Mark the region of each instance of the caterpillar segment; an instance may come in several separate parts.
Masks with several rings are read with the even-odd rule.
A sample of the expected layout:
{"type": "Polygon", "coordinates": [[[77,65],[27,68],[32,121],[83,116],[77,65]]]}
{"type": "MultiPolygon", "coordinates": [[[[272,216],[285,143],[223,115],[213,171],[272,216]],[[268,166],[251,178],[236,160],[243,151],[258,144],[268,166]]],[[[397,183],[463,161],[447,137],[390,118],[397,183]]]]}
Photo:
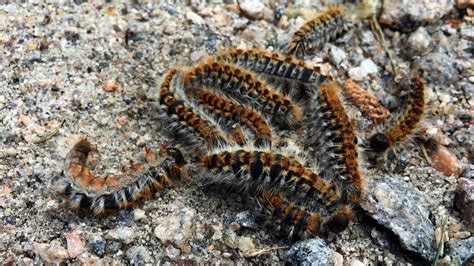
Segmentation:
{"type": "Polygon", "coordinates": [[[421,77],[416,77],[408,81],[407,79],[404,83],[408,83],[409,93],[405,108],[403,111],[386,130],[373,134],[369,139],[369,146],[372,151],[378,153],[384,153],[393,148],[399,143],[400,143],[407,139],[415,130],[423,117],[425,108],[425,91],[424,83],[421,77]]]}
{"type": "Polygon", "coordinates": [[[310,52],[320,48],[326,43],[341,34],[347,31],[349,27],[349,20],[347,16],[348,11],[346,7],[342,6],[335,6],[326,9],[319,15],[305,22],[293,35],[290,41],[283,50],[285,54],[303,57],[310,52]]]}
{"type": "Polygon", "coordinates": [[[242,125],[249,129],[254,136],[254,146],[261,147],[271,146],[272,142],[272,135],[270,125],[266,122],[266,117],[262,115],[256,110],[228,99],[211,91],[196,87],[189,90],[188,97],[193,99],[207,111],[215,115],[218,121],[222,120],[226,121],[231,130],[230,135],[233,136],[234,142],[242,146],[246,144],[245,136],[242,130],[238,125],[242,125]]]}
{"type": "Polygon", "coordinates": [[[357,140],[352,123],[349,119],[339,96],[339,90],[336,82],[323,84],[319,89],[318,102],[318,107],[316,111],[316,117],[310,126],[322,133],[316,134],[310,142],[310,145],[318,158],[322,169],[327,169],[325,174],[332,176],[336,181],[340,182],[343,189],[343,197],[349,203],[354,204],[359,202],[362,196],[362,192],[363,180],[359,165],[359,157],[357,140]]]}
{"type": "Polygon", "coordinates": [[[390,116],[390,111],[381,105],[376,97],[367,91],[360,87],[357,83],[350,79],[344,80],[343,91],[344,97],[354,106],[361,112],[363,116],[369,119],[374,123],[380,123],[385,122],[390,116]]]}
{"type": "Polygon", "coordinates": [[[86,163],[89,156],[92,150],[92,145],[84,139],[75,144],[67,156],[65,174],[66,178],[62,180],[58,190],[66,199],[70,207],[75,210],[81,212],[89,213],[95,216],[106,214],[130,206],[139,204],[141,200],[150,198],[158,191],[170,187],[178,177],[182,177],[182,173],[185,162],[181,153],[176,149],[170,149],[166,157],[159,166],[150,166],[145,169],[143,165],[134,166],[119,179],[114,177],[115,182],[103,183],[94,182],[94,180],[108,180],[108,177],[103,178],[95,177],[86,163]],[[130,181],[122,184],[118,182],[124,180],[130,181]]]}
{"type": "MultiPolygon", "coordinates": [[[[161,115],[162,119],[168,124],[169,132],[177,139],[187,144],[192,148],[213,147],[226,143],[225,134],[220,130],[212,119],[206,116],[197,108],[184,100],[178,93],[177,88],[173,87],[175,77],[178,73],[178,69],[172,69],[166,73],[160,86],[160,93],[159,100],[161,115]]],[[[182,78],[178,76],[177,79],[182,78]]]]}
{"type": "Polygon", "coordinates": [[[274,189],[301,200],[309,200],[314,203],[314,207],[322,206],[329,212],[334,211],[341,202],[341,195],[337,186],[320,177],[318,173],[304,166],[304,164],[296,159],[286,155],[265,149],[253,149],[224,147],[223,149],[209,153],[201,157],[200,163],[203,168],[210,171],[209,177],[209,183],[214,184],[223,184],[228,186],[240,188],[250,192],[274,189]]]}
{"type": "Polygon", "coordinates": [[[208,58],[205,62],[194,66],[187,69],[184,74],[184,87],[187,89],[198,86],[216,89],[228,94],[240,102],[260,111],[276,123],[284,127],[290,127],[298,124],[301,118],[301,111],[299,106],[289,98],[278,91],[273,87],[260,80],[252,73],[240,67],[218,61],[212,58],[208,58]]]}
{"type": "Polygon", "coordinates": [[[339,233],[345,230],[348,226],[353,215],[350,207],[343,205],[339,207],[337,211],[330,216],[320,213],[312,211],[311,209],[289,201],[288,198],[281,194],[277,194],[270,191],[262,191],[256,198],[260,206],[270,214],[273,223],[278,225],[278,230],[287,233],[289,238],[293,238],[295,234],[304,239],[318,235],[324,235],[329,231],[335,233],[339,233]]]}
{"type": "Polygon", "coordinates": [[[322,74],[319,67],[311,67],[301,60],[274,52],[254,48],[250,49],[246,49],[232,48],[219,54],[218,59],[227,62],[234,64],[243,68],[248,69],[256,73],[263,78],[269,83],[277,87],[286,94],[289,94],[298,99],[303,98],[324,82],[329,78],[322,74]]]}
{"type": "Polygon", "coordinates": [[[283,231],[287,233],[289,238],[293,237],[295,233],[302,238],[308,238],[316,235],[320,233],[321,222],[321,218],[319,214],[309,212],[306,208],[301,208],[287,201],[282,195],[273,193],[269,191],[265,191],[257,196],[256,199],[260,206],[270,214],[272,222],[272,224],[278,224],[278,231],[283,231]]]}

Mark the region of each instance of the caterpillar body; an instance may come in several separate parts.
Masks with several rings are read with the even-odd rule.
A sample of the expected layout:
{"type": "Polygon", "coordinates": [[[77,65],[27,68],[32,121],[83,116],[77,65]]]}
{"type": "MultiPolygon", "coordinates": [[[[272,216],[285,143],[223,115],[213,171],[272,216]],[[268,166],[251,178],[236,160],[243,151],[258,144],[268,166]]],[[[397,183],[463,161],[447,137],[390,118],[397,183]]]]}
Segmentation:
{"type": "Polygon", "coordinates": [[[285,54],[295,55],[303,57],[307,53],[320,47],[330,40],[334,38],[348,29],[349,21],[347,17],[347,9],[343,6],[335,6],[326,9],[319,15],[305,22],[293,35],[290,41],[284,49],[285,54]]]}
{"type": "Polygon", "coordinates": [[[108,213],[132,205],[138,204],[140,200],[152,197],[157,191],[172,186],[174,180],[182,178],[182,168],[185,163],[183,156],[179,151],[175,150],[169,153],[170,156],[164,160],[160,165],[149,167],[143,171],[142,166],[135,167],[124,176],[122,176],[122,180],[126,178],[132,181],[118,184],[119,179],[112,178],[113,182],[107,182],[99,183],[98,180],[108,180],[109,178],[102,178],[94,176],[87,165],[87,160],[92,149],[90,142],[84,139],[75,144],[69,153],[66,160],[65,174],[67,178],[62,180],[58,190],[67,200],[71,208],[82,212],[91,213],[96,216],[108,213]],[[103,187],[105,183],[111,187],[107,189],[103,187]]]}
{"type": "Polygon", "coordinates": [[[282,89],[285,93],[290,94],[297,98],[307,96],[316,87],[325,82],[329,78],[321,74],[320,67],[309,67],[304,61],[288,56],[255,48],[253,49],[230,49],[221,53],[217,59],[228,62],[253,71],[261,76],[268,82],[277,86],[282,89]]]}
{"type": "Polygon", "coordinates": [[[167,72],[160,86],[159,100],[160,108],[162,109],[161,114],[162,119],[169,125],[170,129],[169,131],[178,139],[186,143],[191,147],[210,147],[225,143],[225,134],[217,127],[215,122],[211,118],[206,117],[195,108],[183,99],[180,98],[176,90],[178,88],[173,88],[173,80],[178,73],[178,69],[172,69],[167,72]]]}
{"type": "Polygon", "coordinates": [[[270,118],[277,123],[284,126],[291,126],[297,124],[301,118],[301,112],[300,107],[289,98],[281,93],[271,86],[257,79],[255,75],[248,71],[230,64],[217,61],[210,57],[206,62],[192,67],[187,70],[184,75],[184,85],[187,89],[193,86],[201,86],[209,88],[216,88],[228,93],[241,102],[247,104],[264,113],[270,118]]]}
{"type": "Polygon", "coordinates": [[[369,146],[371,150],[378,153],[385,152],[392,148],[397,144],[405,140],[417,127],[423,116],[425,107],[425,91],[424,83],[420,76],[404,82],[408,83],[409,91],[407,102],[404,110],[386,130],[373,134],[369,139],[369,146]]]}
{"type": "Polygon", "coordinates": [[[344,107],[338,94],[338,85],[335,82],[331,83],[326,83],[320,86],[318,97],[319,107],[315,112],[316,116],[313,122],[308,123],[313,127],[325,133],[315,134],[310,144],[315,152],[316,156],[321,162],[320,164],[322,169],[326,169],[326,175],[334,176],[335,180],[341,183],[341,187],[343,187],[343,197],[351,204],[357,203],[361,198],[363,182],[359,166],[359,161],[357,139],[353,126],[347,115],[344,107]]]}
{"type": "MultiPolygon", "coordinates": [[[[258,147],[271,146],[272,142],[272,135],[270,125],[266,122],[266,117],[262,115],[254,109],[237,103],[215,93],[211,91],[196,87],[188,90],[189,97],[193,99],[211,113],[215,114],[219,120],[225,120],[232,127],[235,123],[239,123],[250,129],[255,138],[254,145],[258,147]]],[[[243,141],[235,141],[240,145],[244,145],[246,141],[242,140],[243,141]]],[[[231,129],[240,136],[240,134],[236,128],[231,129]]],[[[233,138],[238,140],[238,137],[233,138]]]]}

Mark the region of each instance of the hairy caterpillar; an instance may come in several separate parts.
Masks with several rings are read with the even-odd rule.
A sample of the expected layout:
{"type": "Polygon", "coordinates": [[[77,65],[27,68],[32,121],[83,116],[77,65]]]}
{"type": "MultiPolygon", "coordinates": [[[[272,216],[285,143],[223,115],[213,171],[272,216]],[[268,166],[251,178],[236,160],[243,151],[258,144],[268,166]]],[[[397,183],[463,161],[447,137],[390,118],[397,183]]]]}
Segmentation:
{"type": "Polygon", "coordinates": [[[256,78],[254,74],[238,67],[218,61],[210,57],[206,62],[192,67],[185,71],[184,76],[184,87],[189,88],[195,86],[201,86],[209,88],[217,88],[230,94],[238,100],[259,110],[278,123],[287,126],[297,124],[301,117],[300,107],[290,99],[279,92],[264,82],[256,78]]]}
{"type": "Polygon", "coordinates": [[[425,100],[424,83],[420,77],[416,77],[410,81],[406,81],[410,90],[408,97],[407,104],[404,110],[390,126],[384,131],[373,134],[369,139],[369,146],[372,151],[377,152],[385,152],[396,145],[398,143],[404,140],[415,130],[423,116],[425,105],[425,100]]]}
{"type": "Polygon", "coordinates": [[[278,230],[287,230],[288,236],[291,238],[295,232],[303,238],[311,237],[320,233],[321,222],[321,218],[319,214],[309,212],[307,209],[299,207],[287,201],[282,195],[274,194],[269,191],[265,191],[256,197],[257,201],[271,216],[273,222],[279,225],[278,230]]]}
{"type": "Polygon", "coordinates": [[[303,56],[309,51],[319,48],[324,44],[338,35],[348,30],[348,26],[347,9],[343,6],[336,6],[325,9],[320,15],[305,22],[293,35],[290,41],[284,49],[284,53],[303,56]]]}
{"type": "Polygon", "coordinates": [[[390,115],[390,111],[382,106],[379,102],[375,96],[363,89],[356,83],[350,79],[349,79],[344,82],[343,89],[343,93],[346,99],[352,103],[355,107],[359,109],[364,116],[368,118],[374,122],[384,122],[388,119],[390,115]]]}
{"type": "Polygon", "coordinates": [[[214,172],[209,178],[209,183],[226,184],[242,188],[247,191],[262,190],[272,188],[283,191],[287,194],[291,194],[303,199],[314,199],[328,208],[331,209],[341,203],[339,188],[327,180],[323,179],[318,172],[308,168],[299,160],[284,154],[271,151],[267,149],[261,149],[224,147],[224,148],[211,152],[201,157],[200,163],[205,168],[214,172]]]}
{"type": "Polygon", "coordinates": [[[321,162],[322,169],[328,169],[328,175],[335,175],[336,179],[343,183],[343,197],[351,203],[357,203],[361,197],[362,182],[363,182],[359,167],[357,139],[352,125],[348,117],[338,94],[338,85],[335,82],[331,83],[326,83],[320,86],[318,96],[319,108],[316,112],[316,118],[311,126],[321,131],[320,135],[316,134],[311,144],[321,162]]]}
{"type": "MultiPolygon", "coordinates": [[[[264,146],[271,146],[272,138],[271,128],[266,121],[266,117],[255,110],[244,105],[241,105],[217,94],[205,89],[197,88],[191,88],[188,93],[189,97],[194,99],[208,111],[217,115],[218,117],[234,123],[239,123],[249,128],[255,137],[254,145],[259,147],[264,146]]],[[[243,145],[238,142],[246,142],[244,141],[236,141],[238,144],[243,145]]],[[[235,133],[238,130],[233,129],[235,133]]]]}
{"type": "Polygon", "coordinates": [[[260,75],[271,84],[275,84],[285,92],[299,97],[303,97],[312,91],[316,87],[323,83],[328,77],[322,75],[319,67],[310,67],[303,61],[290,56],[282,55],[277,53],[259,49],[238,49],[234,48],[225,51],[219,54],[218,59],[237,65],[255,72],[260,75]]]}
{"type": "Polygon", "coordinates": [[[330,216],[317,212],[311,211],[311,208],[301,206],[291,202],[281,194],[276,194],[270,191],[264,191],[256,197],[258,202],[265,210],[271,214],[273,222],[279,225],[278,230],[284,230],[288,235],[291,238],[296,231],[300,237],[305,238],[311,237],[315,235],[320,235],[325,234],[328,230],[334,233],[340,233],[346,229],[352,217],[352,210],[350,206],[344,205],[339,206],[338,210],[330,216]]]}
{"type": "Polygon", "coordinates": [[[182,140],[191,146],[197,147],[203,144],[207,147],[215,146],[221,143],[226,143],[223,132],[218,129],[211,119],[206,117],[187,102],[179,98],[175,88],[173,88],[173,80],[179,71],[176,69],[171,69],[166,73],[160,86],[159,103],[162,110],[163,110],[161,116],[169,125],[171,129],[170,131],[178,140],[182,140]]]}
{"type": "MultiPolygon", "coordinates": [[[[69,153],[66,160],[65,174],[68,179],[62,180],[58,190],[67,200],[71,208],[78,211],[91,212],[95,216],[107,213],[118,209],[137,204],[142,199],[148,199],[156,192],[161,189],[169,187],[173,184],[173,180],[182,178],[182,168],[186,162],[180,151],[175,149],[168,149],[166,152],[168,156],[160,165],[149,167],[142,171],[143,165],[134,167],[125,174],[131,181],[124,184],[119,185],[117,177],[112,178],[113,182],[99,183],[98,180],[107,180],[108,178],[102,178],[94,176],[87,165],[87,160],[92,149],[91,143],[84,139],[76,143],[69,153]],[[111,188],[104,188],[105,183],[111,188]]],[[[121,179],[126,179],[123,175],[121,179]]]]}

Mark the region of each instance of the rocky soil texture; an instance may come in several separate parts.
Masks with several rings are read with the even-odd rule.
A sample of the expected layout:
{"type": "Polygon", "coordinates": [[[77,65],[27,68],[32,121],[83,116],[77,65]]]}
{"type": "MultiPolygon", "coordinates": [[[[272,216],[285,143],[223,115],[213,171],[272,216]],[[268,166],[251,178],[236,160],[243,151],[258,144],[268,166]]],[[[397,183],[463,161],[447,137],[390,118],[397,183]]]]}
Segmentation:
{"type": "Polygon", "coordinates": [[[155,93],[162,74],[171,66],[188,65],[227,47],[258,47],[277,51],[304,21],[335,1],[232,1],[212,0],[205,4],[195,1],[181,1],[177,3],[137,1],[86,1],[80,0],[18,3],[14,1],[0,0],[0,262],[32,264],[46,262],[97,264],[120,263],[153,263],[236,262],[240,263],[311,262],[340,265],[385,264],[418,264],[431,262],[440,250],[438,262],[457,265],[472,262],[474,242],[473,120],[474,72],[474,3],[468,0],[448,1],[365,1],[351,9],[360,17],[349,32],[305,58],[342,82],[349,78],[373,94],[391,111],[397,108],[401,95],[387,84],[400,73],[421,68],[426,74],[428,109],[421,133],[384,166],[366,170],[366,198],[358,209],[353,225],[340,235],[301,241],[289,240],[264,226],[256,215],[253,199],[206,190],[191,181],[157,194],[156,199],[107,217],[92,217],[70,211],[55,191],[54,185],[62,173],[64,157],[80,135],[96,143],[101,156],[95,162],[96,173],[116,174],[134,162],[143,161],[145,146],[156,151],[162,143],[177,144],[165,135],[146,96],[155,93]],[[371,18],[374,9],[383,32],[386,45],[371,18]],[[393,74],[387,51],[392,55],[397,75],[393,74]]]}

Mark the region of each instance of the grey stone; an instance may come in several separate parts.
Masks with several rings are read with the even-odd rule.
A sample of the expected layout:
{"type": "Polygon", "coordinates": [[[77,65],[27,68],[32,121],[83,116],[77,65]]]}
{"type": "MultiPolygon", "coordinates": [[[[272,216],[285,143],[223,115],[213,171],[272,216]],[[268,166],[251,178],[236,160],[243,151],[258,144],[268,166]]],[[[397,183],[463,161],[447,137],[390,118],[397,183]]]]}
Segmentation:
{"type": "Polygon", "coordinates": [[[265,5],[261,2],[256,0],[244,0],[239,3],[239,6],[243,13],[249,18],[257,20],[262,18],[265,5]]]}
{"type": "Polygon", "coordinates": [[[105,248],[107,254],[114,254],[116,253],[121,249],[122,245],[120,242],[114,241],[107,241],[105,248]]]}
{"type": "Polygon", "coordinates": [[[461,178],[458,180],[458,184],[456,188],[455,203],[456,206],[461,212],[468,223],[468,228],[474,231],[474,180],[465,178],[461,178]]]}
{"type": "Polygon", "coordinates": [[[332,63],[336,65],[340,64],[346,57],[346,53],[341,49],[336,46],[331,45],[331,48],[329,52],[329,57],[332,63]]]}
{"type": "Polygon", "coordinates": [[[135,234],[134,230],[128,227],[121,227],[110,230],[105,237],[110,240],[115,240],[125,244],[128,244],[132,242],[134,238],[135,234]]]}
{"type": "Polygon", "coordinates": [[[234,222],[238,224],[241,228],[242,227],[248,228],[254,230],[258,230],[259,228],[256,222],[255,221],[255,217],[249,210],[240,212],[237,214],[234,222]]]}
{"type": "Polygon", "coordinates": [[[194,12],[190,11],[187,11],[189,12],[186,12],[186,19],[191,21],[195,24],[200,25],[204,23],[204,19],[201,16],[194,12]]]}
{"type": "Polygon", "coordinates": [[[179,249],[176,248],[172,245],[168,245],[165,250],[166,250],[166,254],[172,259],[173,259],[177,258],[180,254],[181,253],[179,249]]]}
{"type": "Polygon", "coordinates": [[[370,59],[366,58],[367,59],[362,60],[360,64],[360,66],[352,68],[349,71],[349,75],[353,80],[360,81],[364,80],[369,74],[373,74],[377,73],[378,69],[376,64],[370,59]]]}
{"type": "Polygon", "coordinates": [[[454,0],[430,1],[393,0],[389,1],[384,1],[383,10],[379,20],[381,24],[387,25],[397,30],[405,32],[412,32],[419,26],[426,23],[431,23],[439,19],[444,15],[451,11],[454,7],[454,0]]]}
{"type": "Polygon", "coordinates": [[[467,239],[461,240],[454,239],[447,241],[446,246],[446,251],[451,257],[454,264],[458,264],[465,263],[468,265],[472,265],[474,262],[474,236],[467,239]]]}
{"type": "Polygon", "coordinates": [[[156,226],[154,230],[154,234],[163,244],[167,244],[172,243],[181,246],[185,244],[192,233],[192,227],[196,213],[195,209],[187,208],[186,207],[172,213],[167,216],[156,226]]]}
{"type": "Polygon", "coordinates": [[[148,250],[143,246],[134,246],[127,250],[127,251],[126,255],[129,260],[130,264],[135,265],[146,263],[151,261],[151,257],[148,250]]]}
{"type": "Polygon", "coordinates": [[[418,53],[422,53],[427,51],[432,41],[431,37],[428,33],[424,27],[419,27],[415,32],[411,33],[409,38],[408,39],[408,46],[411,48],[410,52],[418,53]]]}
{"type": "Polygon", "coordinates": [[[366,196],[361,206],[368,214],[380,224],[392,231],[399,238],[401,245],[406,249],[418,253],[427,260],[431,261],[435,254],[434,226],[428,218],[430,207],[423,194],[416,190],[407,183],[401,180],[401,176],[391,176],[375,180],[371,179],[366,180],[365,189],[366,196]]]}
{"type": "Polygon", "coordinates": [[[90,241],[89,242],[89,247],[92,252],[93,253],[98,256],[101,257],[105,254],[105,244],[106,242],[101,238],[95,238],[90,241]]]}
{"type": "Polygon", "coordinates": [[[443,84],[442,88],[449,88],[449,84],[450,85],[456,82],[460,79],[459,71],[456,68],[457,64],[454,60],[455,56],[449,52],[444,48],[440,48],[418,59],[413,62],[413,67],[415,72],[422,71],[426,73],[429,83],[436,84],[443,84]]]}
{"type": "Polygon", "coordinates": [[[312,239],[296,242],[286,253],[281,256],[282,259],[294,264],[302,265],[328,265],[331,261],[331,251],[324,241],[319,238],[312,239]]]}

